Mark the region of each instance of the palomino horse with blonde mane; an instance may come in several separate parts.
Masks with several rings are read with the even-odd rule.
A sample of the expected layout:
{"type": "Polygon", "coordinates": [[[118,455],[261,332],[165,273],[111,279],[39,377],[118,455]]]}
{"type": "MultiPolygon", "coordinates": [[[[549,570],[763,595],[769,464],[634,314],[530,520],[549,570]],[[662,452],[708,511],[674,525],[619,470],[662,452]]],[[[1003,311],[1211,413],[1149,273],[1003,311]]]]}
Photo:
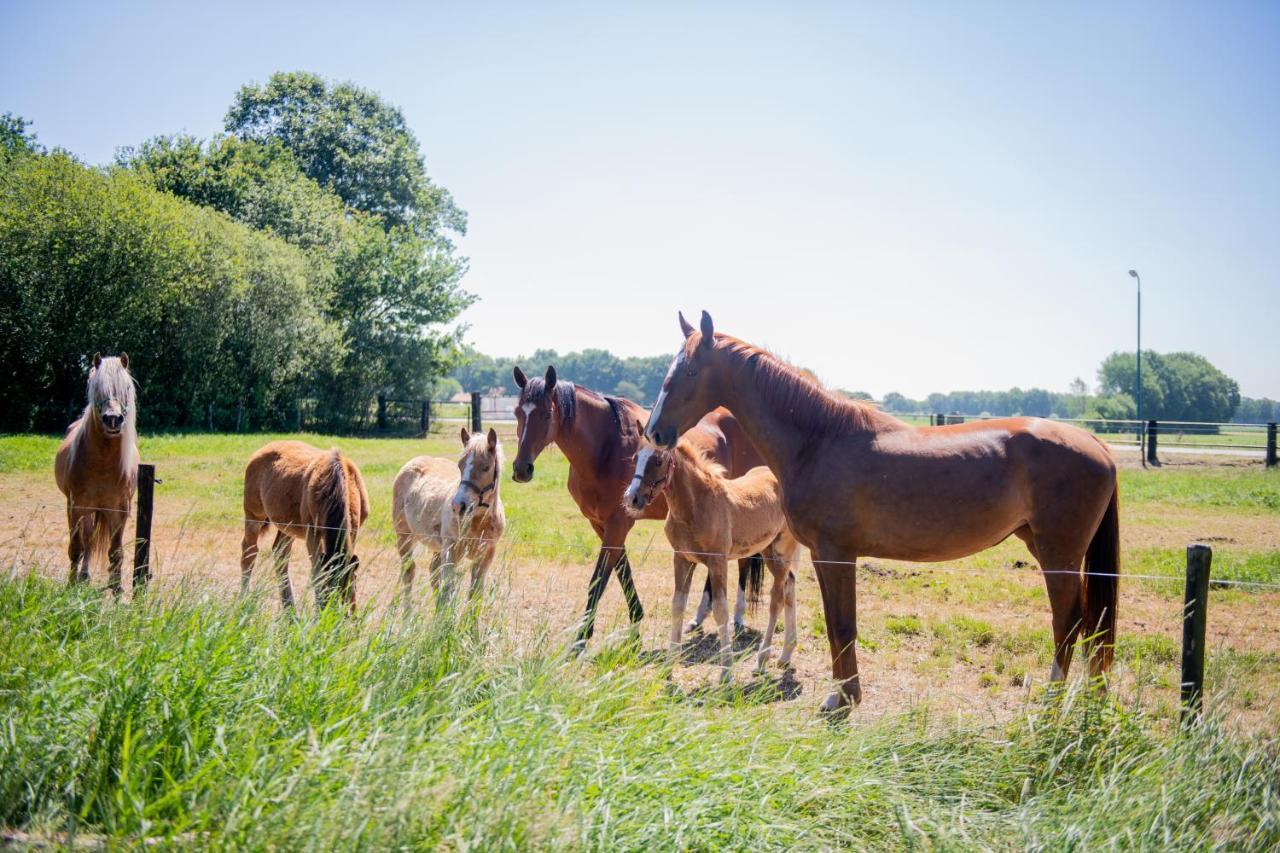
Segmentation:
{"type": "Polygon", "coordinates": [[[451,600],[456,584],[456,567],[464,560],[471,560],[470,593],[473,598],[482,591],[484,578],[495,556],[497,544],[505,529],[505,515],[499,492],[503,455],[496,431],[491,428],[486,435],[471,435],[464,426],[460,434],[464,452],[458,461],[424,455],[413,458],[404,465],[394,480],[392,514],[402,566],[402,589],[407,593],[411,590],[416,570],[413,554],[416,545],[421,542],[434,552],[428,578],[438,594],[443,582],[444,594],[440,600],[451,600]]]}
{"type": "Polygon", "coordinates": [[[139,456],[136,431],[136,395],[134,382],[128,371],[129,357],[123,352],[118,358],[95,354],[87,383],[87,404],[81,416],[68,429],[55,457],[55,478],[58,488],[66,497],[70,540],[68,552],[70,563],[69,582],[88,582],[91,559],[105,551],[108,557],[110,590],[118,597],[121,593],[121,567],[123,559],[123,534],[136,485],[139,456]]]}
{"type": "Polygon", "coordinates": [[[994,545],[1012,534],[1022,539],[1041,566],[1050,599],[1055,655],[1051,678],[1065,678],[1076,638],[1083,633],[1092,647],[1090,670],[1095,676],[1110,668],[1116,635],[1119,562],[1118,490],[1115,464],[1107,448],[1091,434],[1077,428],[1037,418],[1007,418],[936,427],[913,427],[863,404],[842,399],[766,351],[716,331],[706,311],[697,331],[680,316],[684,343],[669,370],[649,420],[646,435],[656,444],[669,447],[705,413],[722,404],[732,411],[782,485],[784,510],[791,530],[811,550],[822,596],[837,689],[823,703],[828,712],[862,699],[856,656],[856,561],[861,555],[921,562],[958,559],[994,545]]]}
{"type": "MultiPolygon", "coordinates": [[[[551,443],[557,444],[569,462],[568,490],[602,542],[588,590],[588,602],[577,640],[580,648],[593,634],[596,609],[610,575],[616,568],[633,624],[643,619],[643,610],[636,592],[625,548],[626,539],[637,518],[628,513],[621,497],[633,476],[646,416],[645,409],[626,399],[602,395],[570,382],[558,382],[554,366],[547,369],[545,377],[529,379],[517,365],[512,372],[520,391],[516,412],[519,448],[513,463],[513,479],[520,484],[532,480],[535,459],[551,443]]],[[[714,459],[736,476],[763,462],[728,411],[710,412],[691,439],[701,442],[714,459]]],[[[753,587],[758,589],[762,565],[758,557],[739,562],[741,590],[750,575],[753,587]]],[[[666,517],[666,501],[660,495],[639,518],[660,520],[666,517]]]]}
{"type": "Polygon", "coordinates": [[[766,466],[757,466],[738,478],[729,479],[725,467],[709,459],[697,445],[683,437],[673,451],[659,449],[646,441],[637,458],[635,475],[623,498],[630,512],[638,516],[660,494],[666,495],[668,511],[664,532],[673,549],[674,587],[672,602],[670,646],[673,652],[680,650],[683,616],[695,564],[707,564],[712,590],[712,606],[719,624],[723,679],[731,679],[732,650],[726,598],[727,560],[762,553],[773,577],[768,621],[758,659],[758,668],[762,673],[772,652],[772,641],[778,617],[785,605],[785,641],[779,664],[787,668],[796,643],[795,577],[791,567],[799,546],[785,522],[777,479],[766,466]]]}
{"type": "Polygon", "coordinates": [[[336,449],[324,451],[302,442],[285,440],[268,443],[253,454],[245,470],[243,503],[244,533],[242,544],[242,591],[247,591],[262,534],[273,525],[277,532],[270,552],[277,574],[282,604],[286,609],[294,607],[294,596],[287,568],[294,539],[305,541],[311,563],[311,576],[318,607],[325,607],[335,591],[350,610],[355,611],[354,588],[359,561],[355,551],[356,538],[369,513],[369,500],[359,468],[336,449]]]}

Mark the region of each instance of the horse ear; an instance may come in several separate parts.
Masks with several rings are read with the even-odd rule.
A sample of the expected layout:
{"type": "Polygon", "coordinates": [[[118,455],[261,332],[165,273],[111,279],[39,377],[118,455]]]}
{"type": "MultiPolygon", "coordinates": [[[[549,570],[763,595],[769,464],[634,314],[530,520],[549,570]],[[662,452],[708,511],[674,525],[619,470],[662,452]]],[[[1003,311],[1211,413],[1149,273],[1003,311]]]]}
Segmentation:
{"type": "Polygon", "coordinates": [[[517,364],[513,369],[514,380],[519,388],[524,389],[527,384],[527,377],[519,366],[517,364]]]}
{"type": "Polygon", "coordinates": [[[129,365],[129,356],[126,352],[122,352],[120,356],[120,360],[123,368],[128,369],[129,365]]]}
{"type": "Polygon", "coordinates": [[[96,368],[100,367],[101,362],[102,358],[100,353],[95,352],[92,359],[93,367],[96,368]]]}
{"type": "Polygon", "coordinates": [[[554,366],[548,366],[545,376],[545,389],[547,393],[550,393],[554,388],[557,382],[557,374],[554,366]]]}
{"type": "Polygon", "coordinates": [[[693,327],[683,316],[683,312],[678,312],[679,323],[684,338],[688,338],[694,331],[693,327]]]}
{"type": "Polygon", "coordinates": [[[492,451],[496,450],[498,442],[498,436],[495,429],[491,427],[488,432],[487,436],[488,446],[491,452],[492,451]]]}
{"type": "Polygon", "coordinates": [[[465,426],[461,427],[460,435],[461,441],[464,446],[469,444],[471,436],[469,432],[465,426]]]}
{"type": "Polygon", "coordinates": [[[702,313],[700,326],[702,334],[702,345],[709,347],[714,343],[714,327],[712,319],[708,312],[704,310],[702,313]]]}

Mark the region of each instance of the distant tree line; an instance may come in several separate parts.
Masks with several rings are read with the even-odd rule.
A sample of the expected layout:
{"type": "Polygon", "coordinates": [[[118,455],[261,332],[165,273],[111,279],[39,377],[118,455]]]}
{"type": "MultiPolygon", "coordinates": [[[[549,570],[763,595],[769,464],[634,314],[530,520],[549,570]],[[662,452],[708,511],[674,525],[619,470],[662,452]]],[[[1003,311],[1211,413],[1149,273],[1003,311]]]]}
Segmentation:
{"type": "Polygon", "coordinates": [[[225,119],[226,134],[205,142],[185,135],[160,137],[123,149],[109,168],[89,168],[64,151],[44,151],[23,119],[6,115],[0,123],[0,381],[6,390],[0,430],[59,429],[82,403],[87,359],[95,352],[129,351],[141,389],[141,418],[148,427],[204,427],[228,428],[230,418],[243,429],[292,426],[301,399],[313,398],[320,425],[343,428],[364,419],[376,394],[421,397],[453,367],[460,352],[459,334],[443,329],[473,299],[458,286],[466,267],[451,239],[465,230],[465,216],[446,191],[429,181],[418,144],[399,110],[353,84],[331,84],[312,74],[290,72],[239,90],[225,119]]]}
{"type": "MultiPolygon", "coordinates": [[[[922,399],[912,399],[894,391],[885,395],[880,406],[895,413],[936,413],[1003,416],[1017,415],[1066,418],[1135,419],[1135,354],[1117,352],[1108,357],[1099,368],[1097,388],[1092,392],[1082,379],[1076,379],[1067,391],[1057,392],[1041,388],[933,393],[922,399]]],[[[440,388],[449,392],[460,390],[517,394],[511,368],[518,363],[528,372],[540,372],[552,363],[562,377],[603,392],[627,397],[647,406],[655,400],[670,363],[671,355],[622,358],[600,348],[562,354],[552,350],[538,350],[526,357],[494,357],[467,348],[463,363],[440,388]]],[[[1198,354],[1143,352],[1144,417],[1180,421],[1228,422],[1234,418],[1242,422],[1268,422],[1278,416],[1276,401],[1240,398],[1237,383],[1198,354]]],[[[871,400],[872,396],[864,391],[838,390],[852,399],[871,400]]]]}

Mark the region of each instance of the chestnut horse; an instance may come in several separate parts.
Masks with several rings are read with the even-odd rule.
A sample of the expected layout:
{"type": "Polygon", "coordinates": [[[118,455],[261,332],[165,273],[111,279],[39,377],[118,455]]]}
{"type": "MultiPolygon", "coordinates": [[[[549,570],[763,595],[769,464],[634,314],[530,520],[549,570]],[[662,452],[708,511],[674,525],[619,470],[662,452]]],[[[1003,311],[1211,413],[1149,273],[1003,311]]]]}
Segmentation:
{"type": "Polygon", "coordinates": [[[822,596],[837,689],[823,704],[828,711],[862,700],[856,657],[856,560],[860,555],[922,562],[962,558],[1017,534],[1041,566],[1050,599],[1055,655],[1051,679],[1065,678],[1075,639],[1083,633],[1092,647],[1090,670],[1095,676],[1110,668],[1115,643],[1119,564],[1118,490],[1115,464],[1104,444],[1082,429],[1036,418],[1005,418],[938,427],[913,427],[869,406],[840,398],[766,351],[715,331],[710,315],[703,313],[700,332],[679,317],[685,343],[671,365],[647,425],[647,437],[659,446],[670,446],[708,410],[728,405],[782,485],[784,510],[793,533],[811,549],[822,596]]]}
{"type": "Polygon", "coordinates": [[[324,608],[335,591],[350,610],[354,610],[354,587],[359,561],[354,549],[359,529],[369,515],[369,500],[359,468],[336,449],[324,451],[299,441],[284,440],[271,442],[259,449],[251,458],[245,470],[243,503],[244,515],[244,534],[242,542],[242,590],[247,592],[262,533],[273,525],[277,531],[271,550],[283,606],[287,609],[295,604],[287,567],[294,539],[305,541],[311,563],[311,576],[318,606],[324,608]]]}
{"type": "Polygon", "coordinates": [[[136,398],[134,381],[128,371],[129,357],[125,352],[117,358],[95,354],[87,383],[87,404],[80,417],[69,428],[55,456],[55,482],[66,498],[70,539],[68,553],[70,564],[69,582],[88,582],[91,559],[106,552],[109,566],[109,587],[117,597],[121,594],[121,567],[123,559],[123,534],[136,485],[139,456],[136,431],[136,398]]]}
{"type": "MultiPolygon", "coordinates": [[[[590,522],[602,544],[589,585],[587,605],[576,643],[581,647],[593,634],[596,609],[611,574],[616,568],[633,624],[643,619],[643,610],[635,586],[625,548],[626,538],[637,519],[626,512],[621,496],[632,478],[646,414],[641,406],[623,398],[604,396],[570,382],[558,382],[554,367],[549,367],[543,378],[528,379],[518,366],[512,371],[520,392],[516,412],[519,448],[513,463],[513,480],[523,484],[533,478],[535,458],[551,443],[558,445],[570,464],[567,488],[585,518],[590,522]]],[[[695,435],[716,461],[738,475],[764,462],[727,410],[708,415],[695,435]]],[[[739,562],[741,588],[750,576],[757,590],[763,562],[757,557],[739,562]]],[[[658,498],[639,518],[660,520],[666,517],[666,499],[658,498]]]]}
{"type": "Polygon", "coordinates": [[[503,456],[496,431],[491,428],[486,435],[471,435],[464,426],[460,434],[464,452],[458,461],[423,455],[407,461],[395,478],[392,491],[392,514],[402,568],[402,590],[410,592],[416,571],[413,552],[419,542],[433,551],[428,578],[437,594],[444,587],[440,602],[453,598],[457,566],[463,560],[471,560],[470,593],[473,598],[482,592],[484,577],[495,556],[497,544],[505,529],[505,515],[499,492],[503,456]]]}
{"type": "Polygon", "coordinates": [[[722,678],[731,679],[732,650],[725,590],[728,559],[762,553],[773,577],[768,620],[757,663],[762,673],[772,652],[772,641],[778,617],[785,605],[785,643],[779,662],[787,668],[797,640],[795,600],[795,576],[791,569],[799,544],[786,526],[777,479],[766,466],[757,466],[738,478],[729,479],[725,468],[706,457],[702,450],[684,437],[671,452],[645,442],[636,461],[636,473],[623,498],[630,513],[639,514],[661,493],[668,501],[668,516],[663,530],[673,549],[674,587],[672,602],[670,646],[673,652],[680,650],[683,616],[694,568],[699,562],[707,565],[713,592],[713,606],[720,629],[722,678]]]}

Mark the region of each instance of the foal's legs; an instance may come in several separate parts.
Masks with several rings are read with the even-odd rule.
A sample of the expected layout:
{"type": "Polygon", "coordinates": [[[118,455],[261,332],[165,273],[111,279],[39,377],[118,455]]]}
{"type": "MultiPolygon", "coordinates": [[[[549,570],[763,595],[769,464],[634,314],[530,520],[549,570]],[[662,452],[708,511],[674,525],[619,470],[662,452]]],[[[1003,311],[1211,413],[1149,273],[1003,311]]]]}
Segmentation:
{"type": "Polygon", "coordinates": [[[492,544],[486,546],[483,552],[473,560],[471,572],[471,580],[469,594],[473,600],[479,597],[483,592],[484,580],[496,554],[496,545],[492,544]]]}
{"type": "Polygon", "coordinates": [[[251,578],[253,567],[259,552],[259,540],[262,533],[268,525],[268,522],[257,520],[246,515],[244,522],[244,531],[242,541],[241,569],[242,573],[241,594],[247,593],[251,578]]]}
{"type": "Polygon", "coordinates": [[[859,704],[862,696],[856,657],[856,592],[855,557],[837,547],[814,548],[814,563],[822,597],[828,637],[837,689],[827,697],[822,706],[823,711],[834,711],[849,704],[859,704]]]}
{"type": "Polygon", "coordinates": [[[416,565],[414,561],[413,552],[415,543],[411,534],[397,531],[397,548],[401,563],[401,592],[406,595],[411,592],[416,573],[416,565]]]}
{"type": "MultiPolygon", "coordinates": [[[[738,580],[738,595],[734,617],[734,631],[742,631],[745,627],[744,615],[745,615],[748,579],[751,574],[755,562],[762,559],[760,554],[737,560],[739,569],[738,580]]],[[[689,627],[689,631],[698,631],[711,609],[712,591],[710,576],[709,574],[694,618],[689,627]]]]}
{"type": "Polygon", "coordinates": [[[283,609],[290,609],[294,608],[294,599],[289,572],[289,565],[293,539],[282,530],[277,530],[271,549],[271,556],[272,566],[276,575],[283,609]]]}
{"type": "Polygon", "coordinates": [[[682,639],[682,622],[693,574],[696,564],[678,553],[673,556],[674,582],[671,609],[671,628],[669,648],[674,653],[679,651],[682,639]]]}
{"type": "Polygon", "coordinates": [[[719,627],[719,635],[721,651],[722,681],[732,680],[732,639],[726,593],[727,579],[727,559],[721,556],[704,556],[711,580],[713,589],[712,608],[719,627]]]}
{"type": "Polygon", "coordinates": [[[784,648],[778,663],[785,668],[788,665],[796,643],[795,604],[795,586],[790,561],[771,548],[765,551],[765,559],[773,579],[769,604],[769,616],[758,659],[758,670],[763,672],[772,653],[772,641],[780,611],[786,608],[786,620],[784,638],[784,648]]]}

